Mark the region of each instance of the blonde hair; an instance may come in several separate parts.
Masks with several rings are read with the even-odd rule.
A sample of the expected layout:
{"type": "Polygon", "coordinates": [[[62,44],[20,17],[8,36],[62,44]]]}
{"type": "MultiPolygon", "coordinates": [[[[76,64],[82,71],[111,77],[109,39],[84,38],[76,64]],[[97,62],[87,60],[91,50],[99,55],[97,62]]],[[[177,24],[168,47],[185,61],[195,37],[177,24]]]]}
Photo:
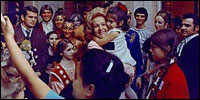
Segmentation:
{"type": "Polygon", "coordinates": [[[101,16],[105,17],[106,15],[106,9],[105,9],[101,7],[97,7],[91,10],[91,11],[86,14],[86,19],[85,20],[86,22],[89,26],[90,28],[92,24],[92,20],[97,17],[100,16],[101,16]]]}

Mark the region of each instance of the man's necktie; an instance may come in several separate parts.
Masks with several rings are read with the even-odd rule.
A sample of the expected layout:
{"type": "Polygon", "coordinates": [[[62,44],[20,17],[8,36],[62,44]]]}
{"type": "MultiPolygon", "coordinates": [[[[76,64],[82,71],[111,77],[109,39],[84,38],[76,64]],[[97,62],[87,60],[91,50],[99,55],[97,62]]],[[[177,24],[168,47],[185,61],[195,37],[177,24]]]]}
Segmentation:
{"type": "Polygon", "coordinates": [[[29,40],[30,39],[30,35],[31,31],[30,30],[26,30],[26,35],[27,33],[26,39],[29,40]]]}

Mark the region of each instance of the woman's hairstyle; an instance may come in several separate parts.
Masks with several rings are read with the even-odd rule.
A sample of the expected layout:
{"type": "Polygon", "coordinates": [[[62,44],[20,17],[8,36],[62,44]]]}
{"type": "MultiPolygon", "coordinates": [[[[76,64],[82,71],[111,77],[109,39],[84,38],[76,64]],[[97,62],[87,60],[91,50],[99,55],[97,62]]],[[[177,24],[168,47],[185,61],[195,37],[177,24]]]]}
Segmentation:
{"type": "Polygon", "coordinates": [[[175,18],[173,20],[174,26],[175,24],[175,30],[179,25],[181,28],[182,24],[182,20],[180,16],[175,16],[175,18]]]}
{"type": "Polygon", "coordinates": [[[171,25],[171,14],[169,12],[162,10],[158,12],[156,16],[160,16],[164,19],[165,25],[167,22],[170,27],[171,25]]]}
{"type": "Polygon", "coordinates": [[[106,13],[105,9],[100,7],[97,7],[91,10],[91,11],[87,13],[86,17],[85,22],[91,25],[93,23],[91,21],[95,18],[99,16],[103,16],[102,17],[106,18],[106,13]]]}
{"type": "Polygon", "coordinates": [[[102,17],[106,20],[106,10],[104,8],[100,7],[97,7],[91,10],[91,11],[87,13],[86,17],[85,22],[92,31],[93,34],[93,27],[92,29],[93,25],[93,21],[91,21],[97,17],[101,16],[102,17]]]}
{"type": "Polygon", "coordinates": [[[109,16],[117,22],[118,25],[120,22],[120,21],[124,21],[123,26],[122,24],[121,28],[123,31],[127,31],[130,27],[128,23],[127,24],[128,17],[127,13],[127,9],[124,5],[120,4],[119,4],[116,6],[112,7],[108,9],[107,15],[109,16]]]}
{"type": "Polygon", "coordinates": [[[83,82],[83,86],[86,86],[90,84],[94,84],[95,87],[94,98],[100,99],[107,98],[118,99],[123,91],[124,91],[129,80],[129,75],[124,72],[124,67],[122,63],[119,58],[111,54],[101,50],[97,49],[91,49],[87,52],[86,52],[82,58],[82,60],[80,74],[82,78],[83,82]],[[109,72],[108,70],[109,68],[109,72]]]}
{"type": "Polygon", "coordinates": [[[64,12],[58,12],[56,13],[55,14],[53,20],[53,24],[56,31],[57,29],[57,28],[55,24],[56,17],[59,16],[63,16],[63,17],[65,21],[65,17],[64,12]]]}
{"type": "Polygon", "coordinates": [[[72,45],[74,44],[70,41],[66,39],[61,39],[56,46],[55,56],[55,60],[56,62],[60,62],[63,57],[64,56],[62,56],[59,54],[64,52],[64,51],[68,46],[68,44],[72,44],[72,45]]]}
{"type": "Polygon", "coordinates": [[[171,29],[167,28],[168,29],[162,29],[155,32],[151,37],[151,42],[165,51],[169,53],[167,55],[169,61],[172,57],[175,57],[175,53],[178,42],[178,38],[176,33],[171,29]],[[170,46],[170,48],[167,47],[170,46]]]}
{"type": "Polygon", "coordinates": [[[79,14],[73,14],[70,19],[75,20],[73,19],[77,17],[78,19],[78,21],[82,22],[79,24],[83,24],[84,21],[81,15],[79,14]]]}
{"type": "Polygon", "coordinates": [[[62,8],[58,8],[55,13],[56,14],[60,13],[64,13],[64,9],[62,8]]]}
{"type": "Polygon", "coordinates": [[[50,35],[54,34],[58,34],[54,31],[49,31],[51,32],[47,33],[46,38],[49,39],[50,35]]]}
{"type": "Polygon", "coordinates": [[[143,7],[139,7],[141,8],[137,8],[134,13],[135,18],[138,12],[139,13],[146,15],[145,16],[145,22],[148,18],[148,14],[147,10],[143,7]]]}
{"type": "Polygon", "coordinates": [[[40,10],[40,14],[41,16],[45,9],[46,10],[50,10],[53,16],[53,10],[50,5],[43,5],[40,10]]]}

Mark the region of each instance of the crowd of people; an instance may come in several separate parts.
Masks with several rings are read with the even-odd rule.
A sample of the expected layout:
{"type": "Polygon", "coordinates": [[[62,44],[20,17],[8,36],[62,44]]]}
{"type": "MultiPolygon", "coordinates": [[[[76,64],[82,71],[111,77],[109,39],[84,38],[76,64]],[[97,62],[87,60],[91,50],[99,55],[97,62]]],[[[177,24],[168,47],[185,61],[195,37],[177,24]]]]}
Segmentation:
{"type": "Polygon", "coordinates": [[[9,18],[1,13],[1,30],[3,34],[1,41],[1,99],[14,99],[19,98],[38,99],[81,99],[85,98],[92,99],[105,99],[107,98],[114,99],[188,99],[199,98],[199,17],[195,14],[189,12],[179,17],[172,18],[169,12],[162,10],[156,14],[154,23],[156,31],[152,33],[145,24],[148,19],[148,13],[146,8],[142,7],[137,8],[133,14],[136,22],[135,26],[131,28],[132,12],[124,5],[119,3],[115,5],[107,4],[102,7],[98,7],[85,11],[84,15],[78,14],[73,14],[68,20],[65,16],[64,10],[60,8],[54,13],[50,5],[43,5],[39,12],[37,8],[33,6],[27,6],[22,10],[20,23],[16,24],[11,23],[9,18]],[[38,17],[40,14],[42,21],[38,23],[38,17]],[[170,27],[173,21],[175,28],[170,27]]]}

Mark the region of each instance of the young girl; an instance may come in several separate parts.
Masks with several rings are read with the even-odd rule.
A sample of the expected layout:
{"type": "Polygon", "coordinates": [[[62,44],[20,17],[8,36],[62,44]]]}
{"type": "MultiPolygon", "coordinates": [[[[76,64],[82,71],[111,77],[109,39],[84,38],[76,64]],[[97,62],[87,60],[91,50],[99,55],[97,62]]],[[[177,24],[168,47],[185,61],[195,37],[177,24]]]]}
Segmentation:
{"type": "MultiPolygon", "coordinates": [[[[103,46],[104,49],[108,52],[115,55],[120,58],[120,59],[126,66],[125,65],[125,69],[129,74],[130,68],[131,70],[130,66],[134,67],[136,65],[136,61],[131,57],[129,49],[127,48],[127,44],[125,38],[125,32],[129,29],[129,25],[127,23],[127,14],[126,12],[127,10],[124,5],[122,8],[122,5],[118,4],[118,6],[113,7],[109,8],[109,9],[107,13],[107,24],[109,29],[112,29],[108,32],[108,35],[105,35],[98,37],[97,38],[98,34],[95,35],[93,39],[98,45],[103,46]],[[114,36],[110,38],[109,35],[108,37],[109,34],[112,35],[114,36]]],[[[94,28],[96,27],[94,24],[94,28]]],[[[93,20],[95,20],[94,18],[93,20]]]]}
{"type": "MultiPolygon", "coordinates": [[[[134,67],[136,63],[134,59],[131,57],[130,52],[127,47],[126,41],[125,38],[125,34],[122,30],[118,28],[114,29],[109,32],[108,31],[108,26],[107,28],[104,12],[99,9],[97,9],[95,10],[100,12],[99,13],[93,12],[93,14],[91,18],[91,22],[90,22],[93,29],[92,30],[94,34],[93,42],[90,42],[88,47],[93,48],[103,49],[102,48],[98,46],[102,46],[108,52],[115,55],[120,58],[120,59],[123,63],[125,68],[125,72],[130,75],[131,79],[130,78],[131,82],[134,76],[134,67]],[[115,32],[118,31],[120,32],[115,32]],[[95,44],[97,43],[98,45],[95,44]],[[104,44],[108,44],[106,45],[104,44]],[[111,43],[108,43],[109,42],[111,43]]],[[[120,26],[116,26],[114,27],[119,27],[123,26],[122,29],[127,30],[126,28],[127,22],[125,26],[124,25],[121,17],[117,20],[121,21],[117,24],[120,26]]],[[[117,10],[115,9],[122,11],[117,13],[119,14],[123,13],[125,15],[122,17],[126,16],[125,12],[121,10],[117,7],[113,7],[108,10],[109,11],[113,9],[117,10]]],[[[130,95],[128,96],[131,98],[135,98],[137,96],[130,97],[130,95]]],[[[127,98],[125,97],[119,97],[122,98],[127,98]]],[[[115,20],[115,24],[117,23],[115,20]]],[[[130,90],[129,92],[126,93],[130,93],[130,90]]],[[[128,88],[128,89],[132,90],[129,88],[128,88]]],[[[134,92],[132,91],[131,91],[132,93],[134,92]]],[[[114,14],[116,13],[115,11],[114,14]]],[[[114,16],[116,16],[115,14],[114,16]]],[[[129,28],[128,26],[127,28],[129,28]]]]}
{"type": "Polygon", "coordinates": [[[66,39],[72,42],[74,46],[75,54],[76,55],[73,55],[77,57],[73,59],[76,61],[80,61],[82,55],[81,51],[82,52],[81,50],[82,46],[82,42],[74,37],[74,29],[75,31],[73,20],[69,19],[68,19],[64,21],[62,32],[61,39],[57,40],[54,42],[54,46],[53,48],[54,52],[55,52],[57,48],[56,47],[59,41],[63,39],[66,39]]]}
{"type": "Polygon", "coordinates": [[[67,87],[67,86],[70,82],[71,81],[74,79],[75,71],[75,62],[72,60],[74,55],[74,47],[72,43],[66,39],[63,39],[59,41],[56,47],[57,47],[56,54],[55,52],[55,56],[58,62],[59,60],[60,62],[60,63],[54,67],[50,73],[50,77],[49,84],[54,91],[59,94],[63,88],[67,87]]]}
{"type": "MultiPolygon", "coordinates": [[[[150,39],[151,38],[146,39],[143,45],[143,46],[142,50],[144,51],[146,56],[145,63],[146,72],[143,72],[146,74],[142,74],[146,76],[144,77],[146,82],[147,83],[143,83],[145,84],[143,91],[146,91],[150,84],[151,84],[153,76],[152,73],[157,71],[158,69],[159,68],[155,68],[158,66],[154,67],[155,62],[154,64],[152,57],[152,56],[150,52],[150,46],[151,48],[150,39]],[[146,73],[150,73],[148,74],[146,73]],[[151,73],[151,76],[150,74],[151,73]]],[[[155,17],[155,21],[154,24],[156,31],[163,29],[165,29],[169,27],[170,25],[170,19],[171,21],[170,13],[166,11],[162,10],[158,12],[155,17]]],[[[143,92],[143,96],[142,98],[146,97],[144,95],[144,93],[146,92],[143,92]]],[[[142,77],[138,77],[138,79],[140,78],[142,77]]]]}
{"type": "Polygon", "coordinates": [[[150,51],[152,55],[152,57],[154,61],[159,68],[154,75],[153,81],[147,94],[146,98],[149,99],[173,99],[188,99],[189,97],[187,82],[184,74],[181,70],[177,64],[175,57],[175,51],[178,41],[177,35],[176,34],[173,30],[169,29],[163,29],[159,30],[152,35],[150,39],[151,41],[151,47],[150,51]]]}
{"type": "Polygon", "coordinates": [[[47,84],[49,79],[49,74],[52,69],[54,65],[53,64],[54,58],[53,45],[56,40],[58,40],[58,34],[54,31],[50,31],[52,32],[47,33],[47,42],[49,46],[48,49],[49,56],[47,68],[45,72],[46,72],[46,77],[44,78],[47,80],[45,80],[47,84]]]}
{"type": "Polygon", "coordinates": [[[76,59],[74,60],[80,61],[82,54],[81,47],[82,49],[82,42],[76,38],[74,37],[75,31],[74,23],[73,20],[69,19],[67,19],[64,23],[63,30],[63,34],[64,36],[62,37],[69,40],[73,43],[75,52],[76,59]]]}

